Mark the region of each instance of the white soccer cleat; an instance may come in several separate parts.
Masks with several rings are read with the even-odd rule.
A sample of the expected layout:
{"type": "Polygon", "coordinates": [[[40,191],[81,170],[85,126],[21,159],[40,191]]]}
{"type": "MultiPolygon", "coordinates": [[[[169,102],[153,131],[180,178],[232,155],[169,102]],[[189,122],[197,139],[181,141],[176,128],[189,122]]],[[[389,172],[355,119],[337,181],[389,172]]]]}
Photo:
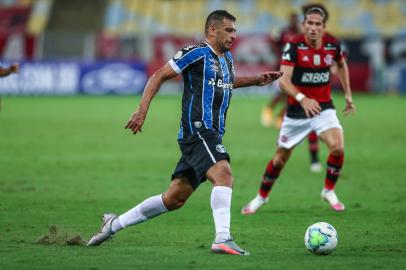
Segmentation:
{"type": "Polygon", "coordinates": [[[323,168],[320,162],[315,162],[311,164],[310,167],[310,171],[314,173],[318,173],[322,172],[323,168]]]}
{"type": "Polygon", "coordinates": [[[268,202],[269,198],[263,198],[258,194],[254,199],[249,202],[246,206],[242,208],[241,213],[244,215],[248,215],[256,213],[257,210],[262,206],[268,202]]]}
{"type": "Polygon", "coordinates": [[[322,192],[321,193],[321,198],[330,204],[331,208],[336,211],[340,212],[345,210],[345,208],[344,204],[340,201],[339,200],[334,190],[330,190],[323,188],[322,192]]]}
{"type": "Polygon", "coordinates": [[[103,222],[99,232],[92,236],[92,237],[87,244],[87,246],[96,246],[111,238],[114,233],[112,230],[112,223],[117,217],[117,215],[113,213],[105,213],[102,218],[102,222],[103,222]]]}

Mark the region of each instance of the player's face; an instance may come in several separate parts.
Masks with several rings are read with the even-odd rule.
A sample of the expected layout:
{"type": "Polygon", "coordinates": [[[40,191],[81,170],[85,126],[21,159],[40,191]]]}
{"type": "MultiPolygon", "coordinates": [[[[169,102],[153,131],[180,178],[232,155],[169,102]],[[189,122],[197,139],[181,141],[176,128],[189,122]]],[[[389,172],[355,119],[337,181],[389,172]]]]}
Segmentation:
{"type": "Polygon", "coordinates": [[[236,29],[235,22],[231,20],[227,19],[223,19],[222,23],[216,26],[215,35],[216,33],[216,42],[223,53],[224,52],[229,51],[233,43],[236,38],[236,29]]]}
{"type": "Polygon", "coordinates": [[[303,24],[304,26],[304,31],[307,38],[311,41],[315,41],[320,40],[324,32],[325,26],[325,25],[323,21],[323,17],[321,15],[317,14],[307,14],[305,20],[303,24]]]}

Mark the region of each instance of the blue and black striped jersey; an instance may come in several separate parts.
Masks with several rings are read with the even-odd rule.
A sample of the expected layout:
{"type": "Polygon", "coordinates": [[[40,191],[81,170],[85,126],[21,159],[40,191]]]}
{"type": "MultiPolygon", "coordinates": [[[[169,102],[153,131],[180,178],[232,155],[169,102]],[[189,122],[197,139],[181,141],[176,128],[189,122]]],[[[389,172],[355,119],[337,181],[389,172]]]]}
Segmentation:
{"type": "Polygon", "coordinates": [[[186,139],[189,136],[204,130],[212,130],[217,131],[221,139],[225,132],[225,124],[227,112],[231,98],[235,74],[232,56],[230,52],[226,52],[223,57],[216,55],[212,47],[206,43],[201,43],[197,45],[188,46],[179,51],[169,62],[171,66],[178,74],[182,73],[184,84],[184,89],[182,101],[182,116],[178,136],[178,140],[186,139]]]}

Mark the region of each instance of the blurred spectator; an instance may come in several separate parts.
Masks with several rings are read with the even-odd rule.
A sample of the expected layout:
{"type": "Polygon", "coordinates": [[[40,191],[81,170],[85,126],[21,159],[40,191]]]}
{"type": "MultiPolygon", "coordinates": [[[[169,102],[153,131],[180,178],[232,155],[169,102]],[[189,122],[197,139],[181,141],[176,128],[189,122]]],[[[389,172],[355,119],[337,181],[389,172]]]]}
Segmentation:
{"type": "Polygon", "coordinates": [[[385,74],[386,65],[385,56],[385,44],[382,38],[379,34],[374,34],[368,36],[365,40],[362,45],[362,49],[363,53],[367,55],[369,59],[371,74],[369,81],[370,89],[377,93],[382,93],[386,91],[385,74]]]}
{"type": "Polygon", "coordinates": [[[403,94],[406,94],[406,34],[402,34],[404,35],[399,35],[395,37],[391,44],[389,49],[389,53],[392,59],[393,59],[392,63],[388,72],[388,82],[389,90],[394,91],[398,91],[403,94]]]}

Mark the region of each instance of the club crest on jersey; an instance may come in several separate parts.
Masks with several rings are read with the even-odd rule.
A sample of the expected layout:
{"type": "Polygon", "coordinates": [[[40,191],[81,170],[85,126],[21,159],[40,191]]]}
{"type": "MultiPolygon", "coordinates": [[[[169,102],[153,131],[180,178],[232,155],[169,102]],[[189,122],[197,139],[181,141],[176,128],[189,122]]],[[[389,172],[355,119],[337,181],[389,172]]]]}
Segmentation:
{"type": "Polygon", "coordinates": [[[175,54],[174,59],[176,60],[180,58],[183,54],[182,51],[179,51],[175,54]]]}
{"type": "Polygon", "coordinates": [[[280,141],[283,143],[287,143],[288,141],[288,137],[284,135],[280,137],[280,141]]]}
{"type": "Polygon", "coordinates": [[[194,125],[196,128],[200,128],[202,126],[202,122],[198,121],[196,121],[195,120],[194,125]]]}
{"type": "Polygon", "coordinates": [[[224,145],[220,144],[216,145],[216,151],[220,153],[226,153],[226,149],[224,145]]]}
{"type": "Polygon", "coordinates": [[[333,56],[329,54],[328,54],[324,57],[324,61],[326,65],[332,65],[333,60],[333,56]]]}
{"type": "Polygon", "coordinates": [[[319,54],[315,54],[313,57],[313,61],[314,65],[315,65],[319,66],[321,62],[320,59],[320,55],[319,54]]]}

